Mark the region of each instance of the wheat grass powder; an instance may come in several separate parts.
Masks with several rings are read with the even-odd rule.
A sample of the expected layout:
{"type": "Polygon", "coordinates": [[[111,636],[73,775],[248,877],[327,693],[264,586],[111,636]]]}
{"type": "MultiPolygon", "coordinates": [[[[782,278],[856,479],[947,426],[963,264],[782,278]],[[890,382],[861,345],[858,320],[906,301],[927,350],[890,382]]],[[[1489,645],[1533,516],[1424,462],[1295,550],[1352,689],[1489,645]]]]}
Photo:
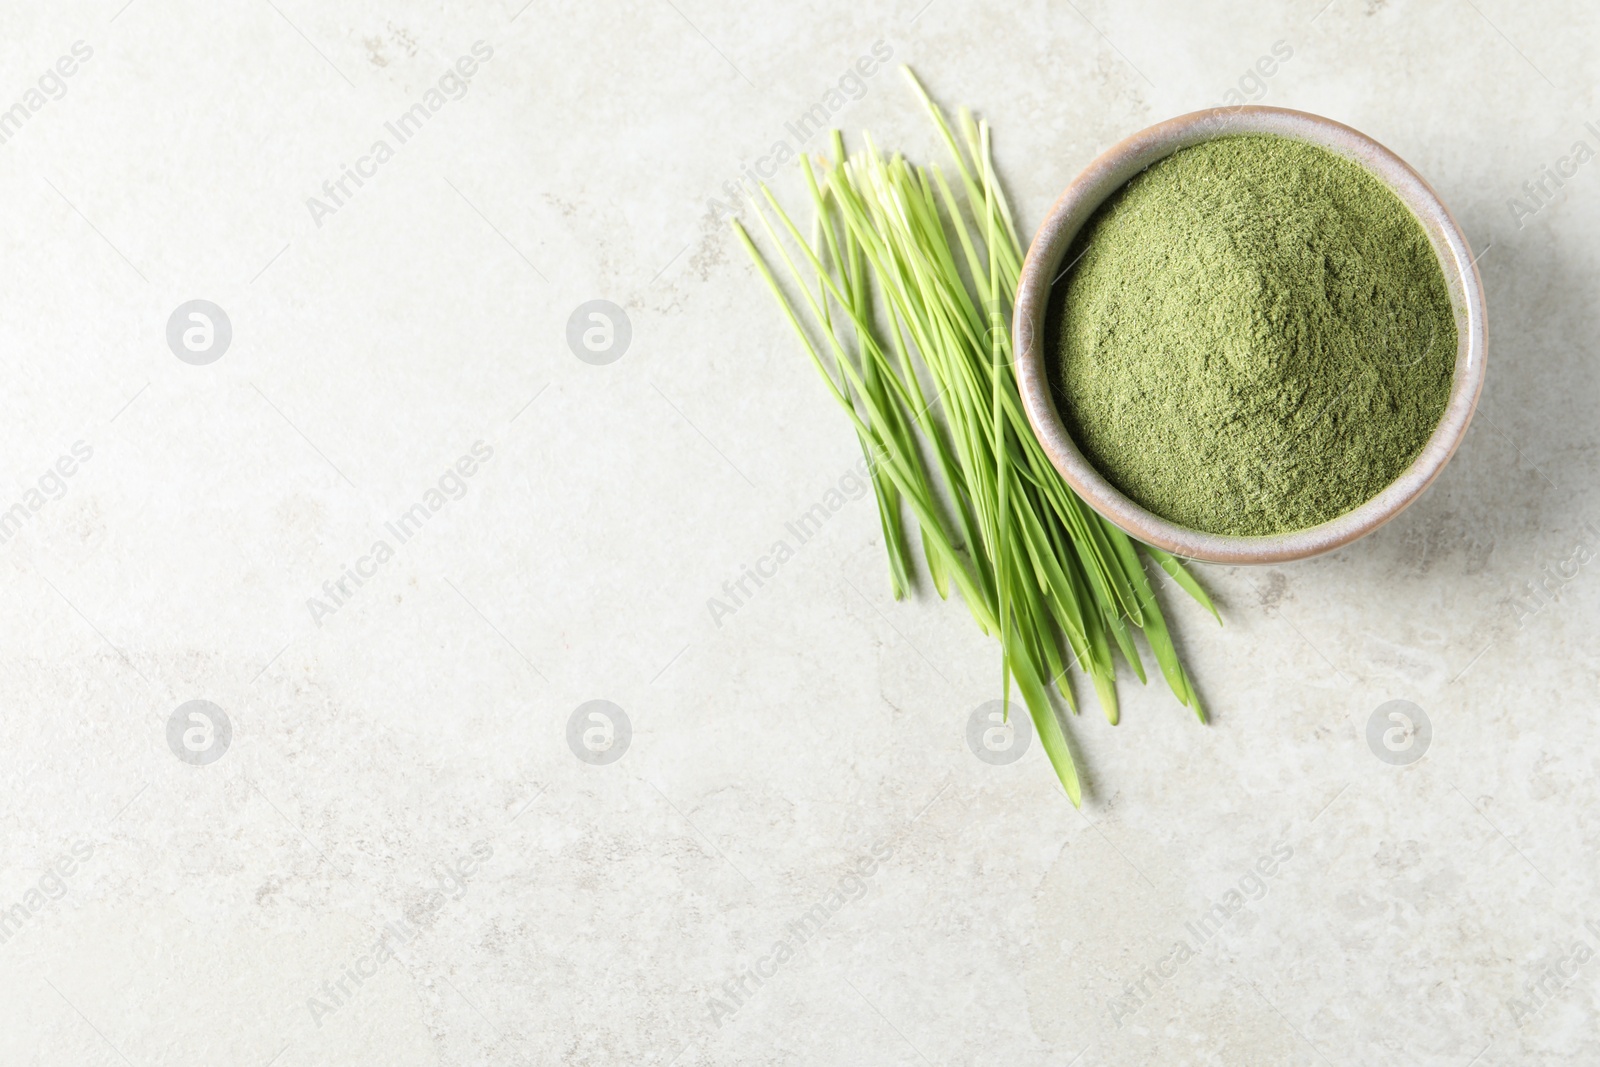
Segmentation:
{"type": "Polygon", "coordinates": [[[1301,529],[1338,517],[1376,495],[1416,458],[1443,414],[1450,388],[1458,337],[1444,276],[1421,225],[1390,190],[1362,167],[1320,147],[1274,135],[1229,136],[1181,150],[1134,177],[1096,212],[1067,254],[1068,273],[1055,284],[1046,335],[1053,355],[1054,385],[1063,422],[1090,463],[1124,494],[1153,513],[1192,530],[1231,535],[1267,535],[1301,529]]]}

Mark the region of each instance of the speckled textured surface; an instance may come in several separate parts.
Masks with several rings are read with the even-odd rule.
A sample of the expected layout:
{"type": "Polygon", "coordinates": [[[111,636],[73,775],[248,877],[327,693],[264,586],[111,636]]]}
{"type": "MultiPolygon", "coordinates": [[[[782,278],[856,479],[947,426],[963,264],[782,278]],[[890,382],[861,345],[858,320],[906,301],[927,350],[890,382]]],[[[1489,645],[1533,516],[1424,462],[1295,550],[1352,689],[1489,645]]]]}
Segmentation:
{"type": "Polygon", "coordinates": [[[1340,0],[1279,5],[902,3],[763,8],[695,3],[479,5],[71,1],[0,9],[0,258],[3,412],[0,818],[0,1062],[24,1064],[1189,1064],[1560,1065],[1597,1060],[1600,598],[1594,293],[1600,270],[1598,14],[1584,5],[1340,0]],[[1088,709],[1070,726],[1087,775],[1083,812],[1066,804],[1037,745],[996,766],[968,749],[969,715],[996,694],[997,655],[957,604],[889,600],[872,505],[851,497],[859,452],[712,204],[772,157],[819,143],[791,126],[811,107],[928,159],[938,146],[892,68],[850,74],[879,41],[948,104],[970,103],[995,122],[998,162],[1030,230],[1073,173],[1128,132],[1243,92],[1346,122],[1390,146],[1430,180],[1474,244],[1492,318],[1494,369],[1463,448],[1424,498],[1370,538],[1317,560],[1262,569],[1201,568],[1227,623],[1170,605],[1215,724],[1201,728],[1159,687],[1126,683],[1120,727],[1088,709]],[[217,320],[168,319],[193,299],[225,311],[232,339],[218,359],[217,320]],[[767,576],[731,604],[730,587],[765,556],[767,576]],[[1281,40],[1294,53],[1267,75],[1246,73],[1281,40]],[[828,517],[800,540],[789,527],[820,502],[828,517]]]}

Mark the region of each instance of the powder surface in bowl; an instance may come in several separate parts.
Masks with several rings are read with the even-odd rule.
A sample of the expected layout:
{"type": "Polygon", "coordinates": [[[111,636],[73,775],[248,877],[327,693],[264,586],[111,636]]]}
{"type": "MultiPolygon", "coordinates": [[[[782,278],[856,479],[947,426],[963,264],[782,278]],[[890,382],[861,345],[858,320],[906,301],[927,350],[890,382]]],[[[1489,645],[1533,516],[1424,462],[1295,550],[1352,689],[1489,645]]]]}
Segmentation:
{"type": "Polygon", "coordinates": [[[1193,530],[1230,535],[1267,535],[1301,529],[1338,517],[1379,493],[1418,455],[1447,406],[1458,337],[1444,277],[1422,227],[1393,192],[1360,166],[1318,146],[1269,135],[1229,136],[1181,150],[1134,177],[1098,210],[1067,254],[1068,274],[1054,286],[1046,336],[1053,351],[1054,387],[1063,421],[1087,460],[1124,494],[1151,512],[1193,530]]]}

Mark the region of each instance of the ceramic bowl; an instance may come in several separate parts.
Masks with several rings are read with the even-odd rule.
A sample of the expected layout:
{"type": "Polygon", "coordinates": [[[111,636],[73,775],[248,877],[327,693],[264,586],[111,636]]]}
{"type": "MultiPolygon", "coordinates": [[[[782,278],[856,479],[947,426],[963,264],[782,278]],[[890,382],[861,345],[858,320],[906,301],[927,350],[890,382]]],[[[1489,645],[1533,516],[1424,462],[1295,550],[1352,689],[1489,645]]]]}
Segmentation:
{"type": "Polygon", "coordinates": [[[1244,106],[1195,112],[1160,123],[1131,136],[1105,151],[1075,178],[1052,207],[1031,243],[1022,271],[1013,324],[1020,392],[1033,430],[1058,471],[1092,508],[1136,539],[1190,559],[1227,564],[1270,564],[1309,557],[1344,546],[1382,526],[1418,498],[1444,467],[1464,437],[1485,378],[1486,332],[1484,297],[1474,258],[1458,225],[1426,181],[1389,149],[1354,129],[1314,114],[1266,106],[1244,106]],[[1102,203],[1139,172],[1180,149],[1219,137],[1238,134],[1272,134],[1318,145],[1360,165],[1391,189],[1422,225],[1442,267],[1459,337],[1451,391],[1441,420],[1417,458],[1386,489],[1353,510],[1317,526],[1277,535],[1244,537],[1207,533],[1179,526],[1144,509],[1112,486],[1083,456],[1061,421],[1050,379],[1045,327],[1052,285],[1077,234],[1102,203]]]}

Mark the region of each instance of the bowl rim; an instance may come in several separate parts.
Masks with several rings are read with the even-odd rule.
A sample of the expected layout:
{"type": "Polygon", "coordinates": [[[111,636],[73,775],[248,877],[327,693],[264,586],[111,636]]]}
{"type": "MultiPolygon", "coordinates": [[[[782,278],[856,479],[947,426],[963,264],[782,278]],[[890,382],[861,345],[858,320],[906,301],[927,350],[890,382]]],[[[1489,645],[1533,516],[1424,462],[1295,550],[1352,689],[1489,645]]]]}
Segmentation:
{"type": "Polygon", "coordinates": [[[1270,564],[1306,558],[1338,549],[1379,528],[1415,501],[1440,473],[1462,441],[1480,397],[1486,371],[1487,330],[1482,285],[1469,244],[1451,214],[1428,183],[1399,156],[1369,136],[1332,119],[1301,111],[1258,104],[1194,111],[1148,127],[1106,149],[1074,178],[1049,210],[1031,242],[1023,264],[1013,319],[1013,338],[1019,386],[1027,417],[1041,446],[1065,481],[1097,512],[1136,539],[1185,558],[1223,564],[1270,564]],[[1219,137],[1249,133],[1278,135],[1323,147],[1361,166],[1391,189],[1424,228],[1444,275],[1458,332],[1458,347],[1449,397],[1443,415],[1418,456],[1380,493],[1347,513],[1311,528],[1266,536],[1235,536],[1197,531],[1165,520],[1127,498],[1089,463],[1072,440],[1058,413],[1043,352],[1046,320],[1056,269],[1079,231],[1100,205],[1136,174],[1181,149],[1219,137]]]}

